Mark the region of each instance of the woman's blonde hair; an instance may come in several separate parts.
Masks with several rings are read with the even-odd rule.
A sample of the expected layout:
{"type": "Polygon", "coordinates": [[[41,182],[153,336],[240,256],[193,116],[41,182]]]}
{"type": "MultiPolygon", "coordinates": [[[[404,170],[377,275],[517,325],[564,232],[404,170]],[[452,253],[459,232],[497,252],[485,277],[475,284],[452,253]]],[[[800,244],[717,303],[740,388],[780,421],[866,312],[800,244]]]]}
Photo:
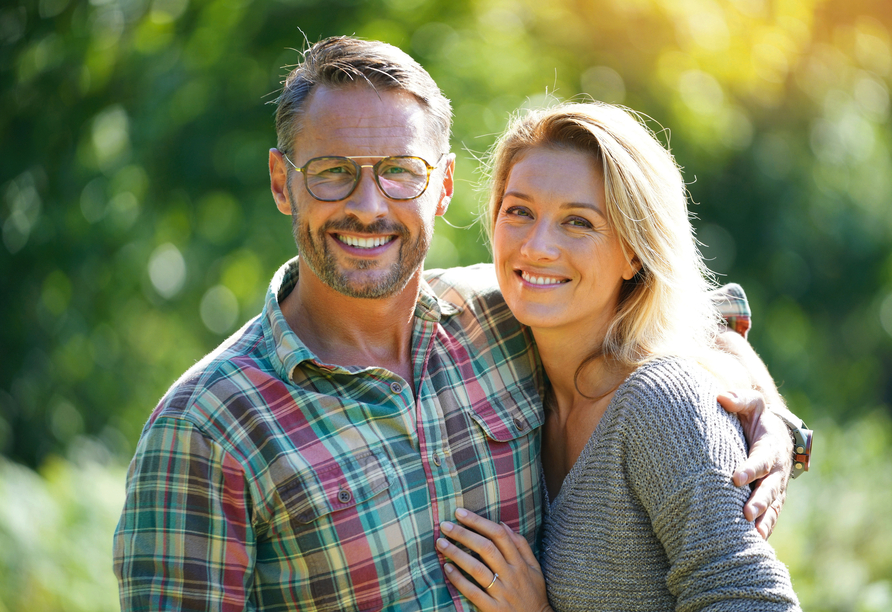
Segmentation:
{"type": "Polygon", "coordinates": [[[500,208],[511,169],[531,149],[541,147],[587,153],[603,174],[607,217],[629,259],[636,256],[641,265],[639,273],[623,285],[617,310],[600,350],[580,365],[580,369],[598,354],[614,359],[622,366],[633,368],[655,357],[670,355],[686,355],[701,359],[713,342],[720,318],[708,293],[714,285],[697,246],[688,212],[686,187],[679,168],[671,154],[635,114],[621,107],[600,103],[568,103],[549,108],[523,112],[517,115],[491,151],[488,166],[491,191],[485,224],[490,240],[500,208]]]}

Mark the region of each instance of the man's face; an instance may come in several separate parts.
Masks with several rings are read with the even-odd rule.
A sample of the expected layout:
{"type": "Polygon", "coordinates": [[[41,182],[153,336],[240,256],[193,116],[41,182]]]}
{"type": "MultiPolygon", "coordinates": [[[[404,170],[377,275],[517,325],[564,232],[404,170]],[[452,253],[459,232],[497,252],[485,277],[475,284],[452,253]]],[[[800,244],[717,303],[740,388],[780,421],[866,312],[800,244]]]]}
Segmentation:
{"type": "MultiPolygon", "coordinates": [[[[390,297],[402,291],[413,276],[419,273],[431,241],[435,216],[444,214],[452,191],[452,156],[445,157],[431,174],[429,185],[422,195],[412,200],[392,200],[378,190],[371,168],[363,168],[359,182],[351,196],[336,202],[317,201],[306,189],[303,176],[273,151],[270,158],[273,192],[280,210],[292,215],[293,230],[303,264],[326,285],[349,297],[374,298],[390,297]],[[287,177],[281,199],[277,192],[275,172],[281,177],[280,163],[284,164],[287,177]]],[[[415,155],[434,165],[441,155],[428,135],[424,108],[409,94],[397,91],[376,92],[369,87],[359,85],[340,89],[318,88],[311,96],[290,158],[299,168],[314,157],[337,155],[355,157],[360,164],[373,164],[384,156],[415,155]]]]}

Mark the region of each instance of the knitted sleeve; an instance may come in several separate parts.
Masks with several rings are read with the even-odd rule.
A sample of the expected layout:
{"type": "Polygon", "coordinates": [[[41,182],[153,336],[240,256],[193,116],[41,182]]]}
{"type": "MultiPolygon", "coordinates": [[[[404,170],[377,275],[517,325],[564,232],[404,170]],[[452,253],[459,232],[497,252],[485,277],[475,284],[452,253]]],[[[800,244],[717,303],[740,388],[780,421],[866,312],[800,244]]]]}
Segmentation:
{"type": "Polygon", "coordinates": [[[734,467],[744,460],[746,452],[742,431],[736,417],[725,412],[716,402],[714,382],[700,367],[678,361],[665,360],[639,370],[631,384],[624,387],[622,401],[627,423],[626,471],[631,486],[650,517],[654,532],[663,544],[670,564],[667,587],[677,600],[677,610],[800,610],[786,567],[776,559],[774,551],[744,516],[742,508],[750,492],[748,487],[735,487],[731,480],[734,467]]]}

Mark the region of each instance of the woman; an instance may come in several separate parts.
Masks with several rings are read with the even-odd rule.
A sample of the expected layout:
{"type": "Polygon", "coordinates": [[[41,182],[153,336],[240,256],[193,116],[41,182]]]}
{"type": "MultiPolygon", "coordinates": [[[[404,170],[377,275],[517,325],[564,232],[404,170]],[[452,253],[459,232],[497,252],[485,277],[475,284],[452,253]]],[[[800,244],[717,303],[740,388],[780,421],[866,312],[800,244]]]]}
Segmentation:
{"type": "Polygon", "coordinates": [[[798,610],[787,570],[741,512],[749,491],[731,483],[732,469],[746,457],[740,424],[715,403],[718,385],[710,370],[723,357],[713,344],[718,317],[708,293],[710,278],[695,244],[687,209],[685,184],[673,158],[643,125],[621,108],[600,104],[571,104],[527,114],[515,120],[494,149],[489,223],[496,270],[503,295],[517,319],[531,328],[550,383],[542,453],[547,509],[539,566],[527,542],[508,529],[465,511],[456,512],[460,524],[443,523],[443,533],[477,554],[482,562],[443,538],[437,547],[471,578],[447,563],[448,579],[481,610],[544,610],[550,603],[556,610],[798,610]]]}

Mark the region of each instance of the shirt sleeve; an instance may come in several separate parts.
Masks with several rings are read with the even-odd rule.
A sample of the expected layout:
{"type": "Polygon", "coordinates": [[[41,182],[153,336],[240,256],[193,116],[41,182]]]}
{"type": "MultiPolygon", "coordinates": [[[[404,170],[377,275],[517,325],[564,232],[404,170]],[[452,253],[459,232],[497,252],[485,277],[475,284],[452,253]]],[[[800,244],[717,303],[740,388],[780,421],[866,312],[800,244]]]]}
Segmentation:
{"type": "Polygon", "coordinates": [[[114,567],[119,583],[122,612],[160,610],[175,612],[189,610],[216,611],[245,610],[255,556],[255,539],[250,519],[251,507],[244,471],[237,461],[218,444],[210,440],[185,419],[160,417],[152,423],[142,437],[128,473],[125,504],[114,538],[114,567]]]}
{"type": "Polygon", "coordinates": [[[748,487],[736,487],[731,480],[733,467],[746,458],[744,440],[737,420],[718,406],[706,373],[697,370],[695,377],[678,365],[651,369],[648,378],[639,388],[639,406],[633,410],[626,451],[628,476],[633,489],[650,517],[654,532],[663,545],[670,565],[666,585],[677,601],[676,610],[742,611],[746,610],[787,611],[800,610],[787,569],[777,558],[772,548],[757,532],[752,522],[746,520],[742,510],[749,493],[748,487]]]}
{"type": "Polygon", "coordinates": [[[711,295],[716,306],[728,327],[746,338],[752,323],[752,317],[750,307],[745,292],[739,284],[730,283],[713,291],[711,295]]]}

